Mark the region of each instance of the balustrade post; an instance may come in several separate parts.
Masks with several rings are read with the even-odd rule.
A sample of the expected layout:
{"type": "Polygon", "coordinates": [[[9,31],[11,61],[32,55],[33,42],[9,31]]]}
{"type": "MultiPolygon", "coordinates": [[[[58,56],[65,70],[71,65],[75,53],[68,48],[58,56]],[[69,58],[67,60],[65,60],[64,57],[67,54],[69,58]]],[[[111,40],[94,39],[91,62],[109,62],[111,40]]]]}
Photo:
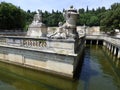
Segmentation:
{"type": "Polygon", "coordinates": [[[120,60],[120,48],[118,50],[118,54],[117,56],[120,60]]]}
{"type": "Polygon", "coordinates": [[[117,48],[115,46],[114,51],[114,55],[116,55],[116,52],[117,48]]]}

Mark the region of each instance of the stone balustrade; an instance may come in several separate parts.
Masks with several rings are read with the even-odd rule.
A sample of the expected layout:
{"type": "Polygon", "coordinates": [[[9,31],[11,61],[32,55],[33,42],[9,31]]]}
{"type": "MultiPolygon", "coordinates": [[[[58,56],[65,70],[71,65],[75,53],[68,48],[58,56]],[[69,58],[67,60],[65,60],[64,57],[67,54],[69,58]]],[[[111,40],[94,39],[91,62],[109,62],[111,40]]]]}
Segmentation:
{"type": "Polygon", "coordinates": [[[59,39],[41,38],[24,37],[10,36],[0,36],[0,61],[1,61],[26,67],[39,70],[46,72],[48,72],[62,76],[72,78],[76,77],[78,71],[77,71],[82,65],[83,59],[82,59],[84,47],[84,43],[85,39],[84,36],[81,36],[78,40],[70,39],[59,39]]]}
{"type": "Polygon", "coordinates": [[[111,43],[112,44],[113,44],[119,47],[120,49],[120,38],[110,37],[106,36],[108,37],[104,37],[104,40],[111,43]]]}
{"type": "MultiPolygon", "coordinates": [[[[46,50],[58,53],[65,54],[74,54],[77,52],[73,49],[76,48],[76,43],[73,43],[76,41],[72,39],[57,39],[41,38],[36,38],[28,37],[24,37],[20,36],[22,37],[12,36],[0,36],[0,47],[1,45],[4,46],[18,47],[31,49],[42,50],[46,50]]],[[[79,38],[79,42],[80,41],[82,40],[84,36],[83,36],[79,38]]]]}
{"type": "Polygon", "coordinates": [[[28,40],[23,40],[23,46],[26,47],[46,47],[47,45],[46,41],[44,40],[34,40],[26,39],[28,40]]]}
{"type": "MultiPolygon", "coordinates": [[[[87,35],[86,37],[86,41],[88,40],[90,44],[96,41],[96,43],[97,45],[99,41],[103,41],[103,43],[102,44],[108,48],[112,53],[120,59],[120,38],[112,36],[102,35],[87,35]]],[[[86,42],[86,43],[87,43],[88,42],[86,42]]]]}
{"type": "Polygon", "coordinates": [[[115,45],[119,47],[120,47],[120,38],[113,37],[105,35],[88,35],[87,34],[86,39],[95,40],[103,40],[110,43],[115,45]]]}
{"type": "Polygon", "coordinates": [[[47,44],[46,39],[42,39],[30,38],[26,38],[20,37],[22,38],[18,37],[20,38],[16,37],[0,37],[0,44],[3,45],[17,46],[24,47],[34,48],[47,47],[47,44]]]}

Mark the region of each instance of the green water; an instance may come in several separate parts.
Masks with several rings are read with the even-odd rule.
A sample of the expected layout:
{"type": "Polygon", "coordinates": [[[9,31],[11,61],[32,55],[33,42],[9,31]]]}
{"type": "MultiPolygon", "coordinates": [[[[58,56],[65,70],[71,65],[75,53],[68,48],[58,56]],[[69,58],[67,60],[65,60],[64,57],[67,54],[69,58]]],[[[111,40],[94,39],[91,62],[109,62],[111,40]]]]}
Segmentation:
{"type": "Polygon", "coordinates": [[[55,76],[53,75],[28,69],[27,68],[23,68],[16,66],[0,62],[0,90],[120,90],[120,60],[118,60],[114,57],[112,55],[105,47],[101,46],[86,46],[85,52],[83,65],[82,68],[81,73],[79,73],[80,78],[77,80],[73,80],[73,81],[55,76]]]}

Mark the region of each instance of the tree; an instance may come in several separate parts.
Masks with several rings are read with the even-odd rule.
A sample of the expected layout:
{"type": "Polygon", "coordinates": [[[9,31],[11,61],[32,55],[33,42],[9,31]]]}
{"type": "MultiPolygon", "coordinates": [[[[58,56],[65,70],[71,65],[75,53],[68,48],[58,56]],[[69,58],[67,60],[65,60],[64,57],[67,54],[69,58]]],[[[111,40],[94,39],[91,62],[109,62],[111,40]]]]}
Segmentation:
{"type": "Polygon", "coordinates": [[[17,7],[10,3],[2,2],[1,1],[0,8],[0,29],[9,29],[7,30],[14,29],[12,30],[17,29],[23,29],[25,27],[26,23],[26,16],[25,12],[21,9],[19,8],[21,7],[17,7]]]}
{"type": "Polygon", "coordinates": [[[100,24],[101,30],[107,32],[105,31],[110,31],[111,32],[115,29],[120,29],[120,3],[116,3],[112,5],[111,4],[111,9],[110,9],[103,13],[103,15],[101,15],[101,19],[100,24]]]}
{"type": "Polygon", "coordinates": [[[87,7],[86,12],[90,11],[89,10],[87,5],[87,7]]]}
{"type": "Polygon", "coordinates": [[[79,12],[79,14],[83,14],[85,12],[83,8],[78,10],[79,12]]]}
{"type": "MultiPolygon", "coordinates": [[[[89,26],[100,26],[101,30],[106,32],[109,31],[116,29],[120,29],[120,3],[114,3],[116,4],[112,4],[110,9],[107,10],[105,7],[99,7],[95,10],[96,9],[89,10],[87,5],[86,11],[84,8],[82,8],[78,10],[79,14],[79,16],[77,20],[77,25],[83,25],[85,24],[89,26]]],[[[35,11],[32,12],[29,10],[26,12],[19,7],[17,7],[10,3],[2,2],[0,5],[0,29],[23,29],[24,27],[28,27],[32,22],[33,18],[36,13],[35,11]]],[[[60,22],[64,22],[65,21],[63,17],[62,12],[58,11],[58,10],[56,11],[52,10],[52,13],[48,12],[49,11],[42,12],[43,19],[43,23],[44,23],[48,26],[58,26],[59,21],[60,22]]],[[[62,10],[65,11],[65,9],[62,10]]]]}
{"type": "Polygon", "coordinates": [[[89,26],[98,26],[99,24],[99,20],[97,16],[92,16],[90,17],[89,26]]]}

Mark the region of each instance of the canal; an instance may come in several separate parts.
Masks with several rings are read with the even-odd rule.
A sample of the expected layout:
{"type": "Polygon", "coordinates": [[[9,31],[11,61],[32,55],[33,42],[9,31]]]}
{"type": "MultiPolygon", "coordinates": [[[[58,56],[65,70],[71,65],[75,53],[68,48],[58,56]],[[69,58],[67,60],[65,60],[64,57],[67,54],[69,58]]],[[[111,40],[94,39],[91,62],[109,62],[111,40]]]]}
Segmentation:
{"type": "Polygon", "coordinates": [[[1,62],[0,63],[0,90],[120,90],[120,60],[119,60],[110,53],[104,46],[92,45],[87,45],[85,49],[84,60],[83,65],[81,71],[81,73],[79,73],[79,77],[80,76],[78,80],[70,80],[63,78],[57,77],[57,76],[46,73],[45,73],[38,71],[25,68],[21,68],[21,67],[5,63],[1,62]]]}

